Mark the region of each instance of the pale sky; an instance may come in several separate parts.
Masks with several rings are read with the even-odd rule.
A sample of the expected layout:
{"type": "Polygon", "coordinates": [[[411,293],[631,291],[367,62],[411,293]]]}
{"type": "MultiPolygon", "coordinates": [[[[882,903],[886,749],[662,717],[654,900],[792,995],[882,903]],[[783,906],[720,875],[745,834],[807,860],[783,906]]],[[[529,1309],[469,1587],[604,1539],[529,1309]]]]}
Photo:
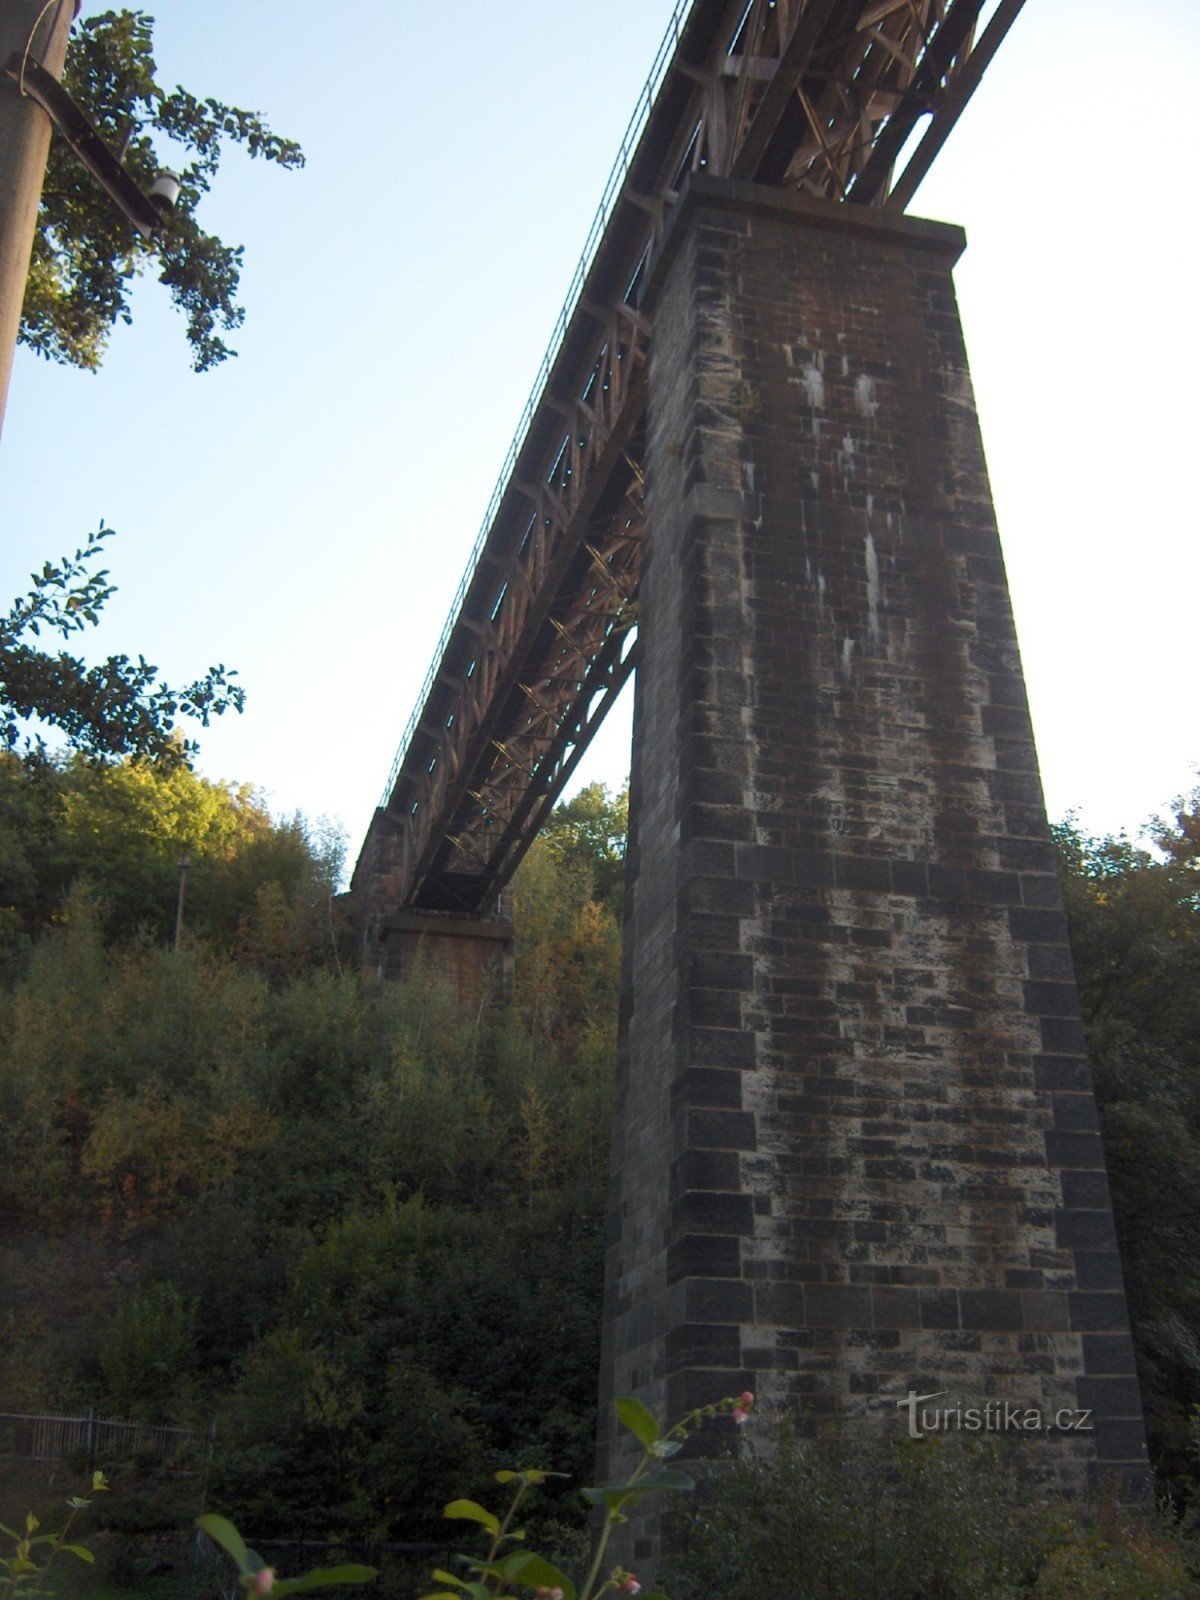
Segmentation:
{"type": "MultiPolygon", "coordinates": [[[[89,650],[142,652],[178,681],[219,659],[240,668],[248,711],[203,737],[202,771],[260,785],[275,810],[341,818],[354,861],[630,113],[671,9],[670,0],[518,0],[445,6],[374,0],[347,9],[312,0],[160,0],[156,33],[162,80],[263,112],[275,128],[303,143],[309,167],[291,175],[232,154],[200,220],[246,250],[239,357],[207,376],[190,373],[182,325],[157,282],[139,287],[134,324],[116,329],[104,368],[93,377],[18,354],[0,454],[0,595],[15,595],[42,560],[73,548],[101,518],[119,530],[108,559],[120,590],[89,650]]],[[[1200,6],[1179,0],[1030,0],[910,211],[963,224],[969,243],[956,276],[1051,817],[1075,808],[1093,831],[1132,829],[1196,782],[1200,735],[1193,704],[1200,560],[1193,464],[1200,452],[1193,81],[1200,59],[1200,6]]],[[[628,714],[617,710],[580,774],[619,784],[628,769],[628,714]]]]}

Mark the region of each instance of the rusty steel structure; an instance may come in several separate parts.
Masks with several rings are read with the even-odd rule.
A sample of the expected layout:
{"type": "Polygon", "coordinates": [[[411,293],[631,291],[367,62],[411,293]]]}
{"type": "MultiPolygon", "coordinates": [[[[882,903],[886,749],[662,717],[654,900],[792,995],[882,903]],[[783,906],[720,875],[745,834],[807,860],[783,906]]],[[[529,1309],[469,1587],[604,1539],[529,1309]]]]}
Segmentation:
{"type": "Polygon", "coordinates": [[[1016,16],[1020,0],[680,0],[619,154],[570,292],[359,860],[353,891],[365,906],[386,867],[387,908],[487,915],[635,665],[646,365],[654,330],[638,306],[641,286],[672,207],[695,172],[774,185],[854,206],[900,211],[908,204],[1016,16]]]}

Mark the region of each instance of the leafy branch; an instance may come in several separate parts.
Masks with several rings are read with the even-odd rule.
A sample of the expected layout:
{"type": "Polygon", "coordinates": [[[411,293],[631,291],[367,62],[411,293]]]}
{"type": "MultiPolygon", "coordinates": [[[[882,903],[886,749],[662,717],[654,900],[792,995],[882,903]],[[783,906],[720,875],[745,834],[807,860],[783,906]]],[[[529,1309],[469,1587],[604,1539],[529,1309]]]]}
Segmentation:
{"type": "Polygon", "coordinates": [[[244,690],[233,681],[237,673],[220,663],[192,683],[177,688],[158,678],[158,668],[141,656],[113,655],[94,667],[66,651],[51,652],[28,642],[46,633],[69,637],[97,623],[103,605],[115,591],[106,568],[95,567],[103,543],[114,532],[102,524],[73,555],[48,563],[31,577],[33,587],[0,618],[0,748],[42,751],[42,739],[24,735],[29,721],[60,731],[77,751],[100,758],[134,756],[167,761],[186,759],[196,751],[195,741],[181,740],[175,730],[176,718],[191,718],[207,728],[212,718],[244,707],[244,690]]]}

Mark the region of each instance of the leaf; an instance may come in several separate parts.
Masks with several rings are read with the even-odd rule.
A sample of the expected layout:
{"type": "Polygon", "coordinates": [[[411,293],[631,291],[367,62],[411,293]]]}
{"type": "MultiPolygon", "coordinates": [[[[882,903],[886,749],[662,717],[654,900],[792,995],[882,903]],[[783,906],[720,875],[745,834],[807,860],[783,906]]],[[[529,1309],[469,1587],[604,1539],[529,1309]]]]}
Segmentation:
{"type": "Polygon", "coordinates": [[[616,1400],[615,1407],[618,1416],[623,1425],[632,1432],[642,1445],[648,1448],[660,1438],[661,1431],[657,1421],[651,1412],[637,1399],[629,1397],[616,1400]]]}
{"type": "Polygon", "coordinates": [[[95,1559],[93,1554],[90,1550],[83,1546],[72,1544],[64,1544],[58,1547],[72,1554],[89,1564],[93,1564],[95,1559]]]}
{"type": "Polygon", "coordinates": [[[280,1596],[295,1592],[333,1586],[365,1584],[374,1580],[378,1575],[377,1569],[357,1564],[345,1564],[334,1567],[315,1569],[300,1577],[276,1582],[270,1592],[274,1595],[280,1596]]]}
{"type": "Polygon", "coordinates": [[[251,1576],[261,1569],[262,1562],[252,1563],[244,1540],[236,1528],[227,1518],[215,1513],[205,1513],[196,1519],[196,1525],[230,1555],[242,1574],[251,1576]]]}
{"type": "Polygon", "coordinates": [[[580,1491],[588,1501],[597,1505],[603,1505],[613,1512],[619,1511],[621,1507],[627,1503],[636,1504],[641,1495],[641,1484],[632,1488],[627,1487],[609,1488],[586,1488],[580,1491]]]}
{"type": "Polygon", "coordinates": [[[511,1554],[503,1563],[506,1576],[532,1588],[561,1589],[565,1600],[575,1600],[576,1589],[571,1580],[543,1558],[530,1550],[511,1554]]]}
{"type": "Polygon", "coordinates": [[[694,1488],[694,1479],[679,1468],[665,1467],[657,1472],[637,1480],[636,1488],[640,1490],[665,1490],[688,1491],[694,1488]]]}
{"type": "Polygon", "coordinates": [[[500,1523],[497,1517],[474,1501],[467,1499],[459,1499],[448,1504],[444,1509],[444,1514],[447,1518],[472,1520],[478,1523],[494,1536],[499,1533],[500,1523]]]}

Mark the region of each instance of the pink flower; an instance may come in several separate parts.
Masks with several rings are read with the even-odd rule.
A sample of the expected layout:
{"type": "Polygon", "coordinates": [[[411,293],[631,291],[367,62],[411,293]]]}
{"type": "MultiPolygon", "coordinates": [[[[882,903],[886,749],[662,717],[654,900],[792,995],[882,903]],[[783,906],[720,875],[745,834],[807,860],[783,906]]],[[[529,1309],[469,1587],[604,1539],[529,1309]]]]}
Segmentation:
{"type": "Polygon", "coordinates": [[[540,1586],[535,1589],[535,1600],[563,1600],[564,1591],[559,1587],[552,1587],[540,1586]]]}
{"type": "Polygon", "coordinates": [[[251,1586],[251,1592],[255,1595],[260,1597],[268,1595],[274,1586],[276,1579],[275,1569],[264,1566],[254,1575],[251,1586]]]}
{"type": "Polygon", "coordinates": [[[748,1390],[742,1393],[735,1403],[731,1414],[734,1422],[740,1426],[745,1422],[751,1413],[755,1398],[754,1393],[748,1390]]]}
{"type": "Polygon", "coordinates": [[[635,1595],[641,1592],[642,1586],[634,1574],[623,1571],[616,1582],[616,1590],[620,1593],[635,1595]]]}

